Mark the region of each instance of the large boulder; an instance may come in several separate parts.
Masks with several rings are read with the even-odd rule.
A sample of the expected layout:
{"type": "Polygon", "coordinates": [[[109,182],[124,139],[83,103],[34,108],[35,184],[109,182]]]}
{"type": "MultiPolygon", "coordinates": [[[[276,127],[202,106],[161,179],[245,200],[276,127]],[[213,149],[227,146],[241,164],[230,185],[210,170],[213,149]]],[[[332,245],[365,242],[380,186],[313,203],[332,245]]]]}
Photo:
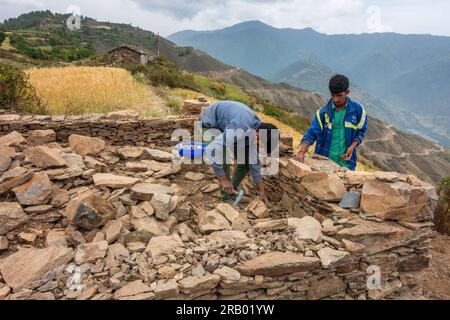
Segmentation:
{"type": "Polygon", "coordinates": [[[0,271],[6,284],[17,292],[23,289],[34,289],[44,284],[47,281],[41,282],[40,280],[44,278],[47,274],[51,272],[56,268],[63,266],[73,259],[74,253],[72,249],[52,247],[42,249],[21,249],[0,262],[0,271]]]}
{"type": "Polygon", "coordinates": [[[20,204],[13,202],[0,202],[0,236],[6,235],[9,232],[17,228],[23,224],[28,220],[27,216],[20,205],[20,204]]]}
{"type": "Polygon", "coordinates": [[[89,192],[70,201],[67,205],[65,215],[69,221],[78,227],[87,230],[93,230],[105,224],[116,216],[117,210],[111,203],[94,193],[89,192]]]}
{"type": "Polygon", "coordinates": [[[391,220],[411,222],[430,221],[433,219],[433,213],[437,204],[437,195],[434,187],[425,184],[421,185],[411,185],[405,182],[398,181],[394,182],[386,182],[379,180],[370,180],[365,183],[362,191],[361,208],[366,214],[374,216],[384,220],[391,220]]]}
{"type": "Polygon", "coordinates": [[[73,152],[75,152],[80,155],[84,156],[91,155],[95,156],[104,150],[106,144],[104,140],[97,138],[88,137],[79,135],[71,135],[69,138],[69,143],[71,148],[73,152]]]}
{"type": "Polygon", "coordinates": [[[19,186],[12,189],[21,205],[30,206],[34,206],[39,205],[48,204],[52,193],[52,186],[47,173],[43,172],[39,172],[34,174],[30,180],[24,184],[19,186]]]}
{"type": "Polygon", "coordinates": [[[352,220],[348,222],[348,227],[341,230],[336,234],[335,238],[342,241],[345,239],[363,247],[364,252],[370,255],[389,250],[409,241],[414,240],[414,236],[418,234],[410,229],[393,222],[389,222],[379,223],[358,218],[352,220]]]}
{"type": "Polygon", "coordinates": [[[45,146],[39,146],[33,147],[28,149],[24,151],[24,153],[29,161],[35,166],[41,168],[61,167],[66,165],[66,163],[62,156],[61,150],[57,149],[51,149],[45,146]]]}
{"type": "Polygon", "coordinates": [[[315,172],[309,174],[303,178],[301,185],[309,192],[316,197],[321,200],[333,202],[339,202],[347,191],[344,182],[335,174],[323,172],[315,172]]]}

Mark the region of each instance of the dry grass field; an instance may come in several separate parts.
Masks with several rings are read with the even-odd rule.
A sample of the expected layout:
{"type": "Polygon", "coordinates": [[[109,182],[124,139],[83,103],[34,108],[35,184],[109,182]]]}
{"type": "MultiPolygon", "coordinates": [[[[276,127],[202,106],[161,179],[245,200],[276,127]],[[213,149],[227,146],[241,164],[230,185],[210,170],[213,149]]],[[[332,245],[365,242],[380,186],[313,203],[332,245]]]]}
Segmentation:
{"type": "Polygon", "coordinates": [[[74,115],[92,113],[105,113],[116,110],[123,109],[135,109],[144,110],[149,113],[146,109],[152,107],[152,93],[145,84],[138,82],[130,73],[123,69],[116,68],[94,67],[65,67],[63,68],[43,68],[26,70],[31,83],[35,88],[37,93],[46,103],[46,110],[49,115],[59,114],[74,115]]]}

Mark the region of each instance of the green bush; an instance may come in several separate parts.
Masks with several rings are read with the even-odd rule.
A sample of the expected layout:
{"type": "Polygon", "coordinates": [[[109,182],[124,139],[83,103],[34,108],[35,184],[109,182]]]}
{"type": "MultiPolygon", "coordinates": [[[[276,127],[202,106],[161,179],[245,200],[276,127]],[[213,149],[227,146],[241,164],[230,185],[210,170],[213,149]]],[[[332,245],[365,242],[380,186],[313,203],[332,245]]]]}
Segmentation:
{"type": "Polygon", "coordinates": [[[450,199],[449,200],[450,194],[450,177],[444,177],[440,182],[437,188],[438,195],[440,196],[442,201],[448,202],[450,199]]]}
{"type": "Polygon", "coordinates": [[[182,107],[182,103],[178,100],[174,99],[169,99],[167,103],[168,105],[173,111],[177,113],[181,112],[182,107]]]}
{"type": "Polygon", "coordinates": [[[44,103],[37,95],[35,90],[29,82],[28,76],[21,70],[13,66],[1,63],[0,64],[0,108],[13,108],[22,111],[26,111],[34,113],[40,113],[42,114],[45,109],[44,103]]]}
{"type": "Polygon", "coordinates": [[[128,68],[133,74],[142,74],[152,85],[157,86],[167,86],[171,88],[184,88],[188,89],[197,90],[198,89],[195,84],[193,76],[189,74],[179,71],[175,65],[163,57],[159,57],[157,61],[151,65],[147,66],[140,65],[132,66],[128,68]]]}
{"type": "Polygon", "coordinates": [[[5,39],[5,35],[3,31],[0,31],[0,45],[5,39]]]}

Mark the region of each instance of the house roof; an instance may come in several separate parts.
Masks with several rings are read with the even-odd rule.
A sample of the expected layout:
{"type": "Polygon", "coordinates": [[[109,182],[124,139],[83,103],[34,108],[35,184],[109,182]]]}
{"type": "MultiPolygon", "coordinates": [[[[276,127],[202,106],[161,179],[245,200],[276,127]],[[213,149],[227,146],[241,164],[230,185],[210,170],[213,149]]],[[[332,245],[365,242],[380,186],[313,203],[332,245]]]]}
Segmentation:
{"type": "Polygon", "coordinates": [[[154,54],[150,51],[144,48],[133,45],[127,44],[123,44],[119,46],[110,50],[108,53],[110,53],[122,48],[127,48],[136,52],[150,56],[154,56],[154,54]]]}

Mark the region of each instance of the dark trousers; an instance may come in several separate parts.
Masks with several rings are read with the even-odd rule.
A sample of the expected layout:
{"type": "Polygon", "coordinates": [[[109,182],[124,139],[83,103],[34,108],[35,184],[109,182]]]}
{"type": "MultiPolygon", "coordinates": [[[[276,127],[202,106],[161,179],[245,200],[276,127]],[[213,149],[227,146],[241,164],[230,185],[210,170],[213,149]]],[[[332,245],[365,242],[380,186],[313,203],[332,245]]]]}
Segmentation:
{"type": "MultiPolygon", "coordinates": [[[[223,161],[224,169],[226,176],[231,182],[235,190],[237,190],[242,182],[248,174],[250,170],[249,165],[249,148],[250,147],[246,146],[245,153],[245,164],[237,164],[235,171],[232,177],[230,176],[231,170],[231,164],[227,163],[226,160],[227,149],[225,147],[223,153],[224,157],[223,161]]],[[[232,199],[232,195],[228,193],[221,189],[222,201],[227,201],[232,199]]],[[[237,158],[237,147],[235,144],[234,151],[234,157],[237,158]]]]}

